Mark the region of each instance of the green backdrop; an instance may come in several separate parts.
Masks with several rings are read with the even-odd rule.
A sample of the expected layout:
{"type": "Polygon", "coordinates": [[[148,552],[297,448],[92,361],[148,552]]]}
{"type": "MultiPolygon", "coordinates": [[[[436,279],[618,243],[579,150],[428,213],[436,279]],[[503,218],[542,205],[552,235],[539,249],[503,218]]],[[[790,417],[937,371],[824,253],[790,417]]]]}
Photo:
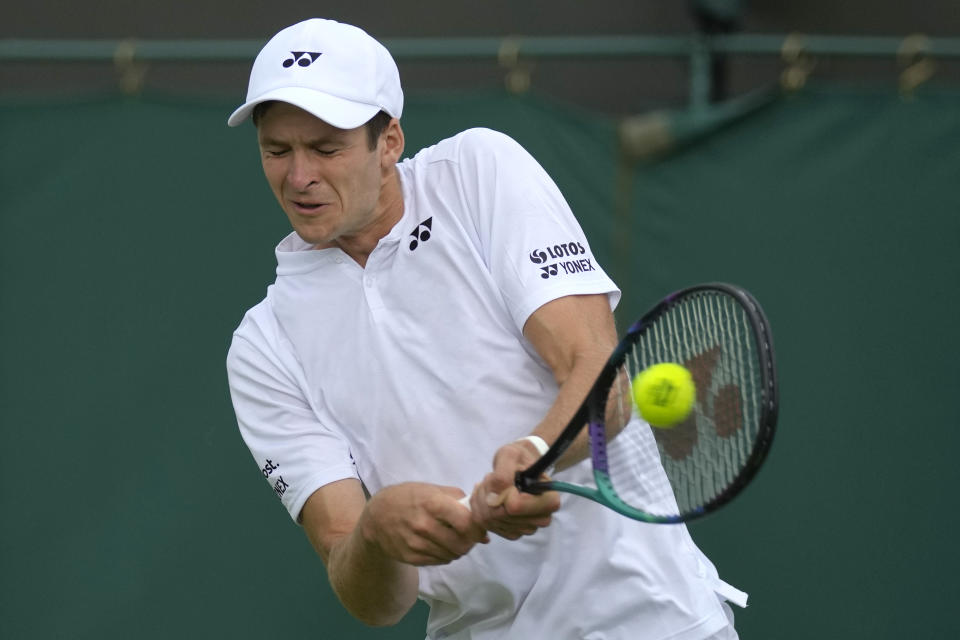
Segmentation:
{"type": "MultiPolygon", "coordinates": [[[[235,100],[106,97],[0,102],[0,638],[321,637],[422,638],[425,610],[419,606],[397,628],[367,629],[349,619],[329,591],[321,564],[260,476],[234,425],[223,364],[232,329],[272,279],[273,247],[288,227],[261,177],[252,128],[228,129],[224,122],[235,100]]],[[[889,91],[822,88],[787,97],[669,157],[632,166],[627,181],[619,180],[615,121],[531,96],[492,94],[410,96],[404,120],[409,152],[468,126],[486,125],[508,132],[529,148],[560,184],[604,261],[626,291],[621,323],[670,290],[702,280],[727,280],[749,287],[763,303],[773,324],[782,381],[781,425],[769,462],[751,488],[729,507],[690,528],[730,582],[751,593],[751,607],[737,614],[741,638],[928,638],[956,636],[952,579],[960,567],[954,536],[959,423],[949,399],[957,390],[960,222],[960,90],[929,90],[908,101],[889,91]]]]}

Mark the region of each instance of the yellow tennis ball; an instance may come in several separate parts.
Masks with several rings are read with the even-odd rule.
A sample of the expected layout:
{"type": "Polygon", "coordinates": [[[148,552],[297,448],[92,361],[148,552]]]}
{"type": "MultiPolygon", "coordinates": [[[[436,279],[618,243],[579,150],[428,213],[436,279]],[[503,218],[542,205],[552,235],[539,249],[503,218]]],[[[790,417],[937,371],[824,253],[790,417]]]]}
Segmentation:
{"type": "Polygon", "coordinates": [[[696,396],[695,385],[690,371],[677,363],[659,363],[649,367],[637,375],[632,382],[633,399],[642,417],[652,426],[666,428],[674,426],[685,419],[693,408],[696,396]]]}

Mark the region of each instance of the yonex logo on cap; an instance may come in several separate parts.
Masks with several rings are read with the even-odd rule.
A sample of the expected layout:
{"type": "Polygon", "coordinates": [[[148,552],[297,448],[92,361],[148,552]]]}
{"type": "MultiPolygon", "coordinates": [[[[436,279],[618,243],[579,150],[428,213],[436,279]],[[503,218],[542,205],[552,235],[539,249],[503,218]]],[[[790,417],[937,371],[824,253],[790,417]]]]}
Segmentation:
{"type": "Polygon", "coordinates": [[[291,51],[292,57],[285,59],[282,64],[283,68],[288,68],[296,64],[302,67],[308,67],[319,58],[323,53],[319,52],[291,51]]]}

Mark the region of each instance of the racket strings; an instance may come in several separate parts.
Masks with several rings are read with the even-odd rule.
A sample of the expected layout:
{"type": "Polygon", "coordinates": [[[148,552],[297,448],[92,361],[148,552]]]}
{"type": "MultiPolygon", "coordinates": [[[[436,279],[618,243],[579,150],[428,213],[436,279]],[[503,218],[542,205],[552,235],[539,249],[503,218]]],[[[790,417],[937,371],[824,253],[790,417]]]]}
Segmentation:
{"type": "Polygon", "coordinates": [[[632,506],[652,514],[672,516],[694,512],[717,498],[736,481],[754,450],[761,418],[759,358],[750,320],[738,302],[720,291],[699,292],[680,300],[651,324],[628,354],[622,372],[613,385],[607,403],[607,425],[624,425],[608,431],[607,454],[610,480],[619,497],[632,506]],[[653,428],[638,418],[629,397],[630,382],[640,371],[659,362],[677,362],[690,370],[696,387],[696,399],[689,417],[671,428],[653,428]]]}

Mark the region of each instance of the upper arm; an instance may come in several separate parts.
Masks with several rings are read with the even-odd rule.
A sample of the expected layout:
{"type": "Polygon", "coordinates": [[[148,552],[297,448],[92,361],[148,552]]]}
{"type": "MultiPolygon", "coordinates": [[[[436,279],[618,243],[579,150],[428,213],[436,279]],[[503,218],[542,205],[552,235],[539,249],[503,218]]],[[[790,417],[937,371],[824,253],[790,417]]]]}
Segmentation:
{"type": "Polygon", "coordinates": [[[277,331],[263,326],[271,317],[260,317],[255,321],[249,321],[243,327],[243,334],[234,337],[227,358],[227,369],[231,396],[241,436],[255,460],[261,474],[295,521],[308,497],[318,488],[346,478],[358,479],[358,473],[352,457],[348,439],[328,420],[321,421],[303,391],[306,385],[296,359],[276,339],[277,331]]]}
{"type": "Polygon", "coordinates": [[[355,479],[343,479],[326,485],[314,491],[307,499],[300,514],[300,519],[306,535],[314,548],[327,565],[331,550],[336,543],[350,534],[356,526],[366,502],[366,498],[361,482],[355,479]]]}
{"type": "Polygon", "coordinates": [[[607,294],[563,296],[546,303],[531,314],[523,328],[524,335],[552,370],[558,383],[562,385],[575,365],[580,362],[589,362],[591,367],[598,370],[606,360],[616,344],[616,327],[607,294]]]}
{"type": "Polygon", "coordinates": [[[490,131],[473,130],[462,135],[457,158],[458,186],[464,195],[456,214],[465,217],[464,227],[473,231],[476,249],[517,328],[527,325],[531,315],[551,300],[570,295],[606,293],[614,304],[619,298],[617,287],[603,270],[574,214],[556,184],[530,153],[508,136],[490,131]]]}

